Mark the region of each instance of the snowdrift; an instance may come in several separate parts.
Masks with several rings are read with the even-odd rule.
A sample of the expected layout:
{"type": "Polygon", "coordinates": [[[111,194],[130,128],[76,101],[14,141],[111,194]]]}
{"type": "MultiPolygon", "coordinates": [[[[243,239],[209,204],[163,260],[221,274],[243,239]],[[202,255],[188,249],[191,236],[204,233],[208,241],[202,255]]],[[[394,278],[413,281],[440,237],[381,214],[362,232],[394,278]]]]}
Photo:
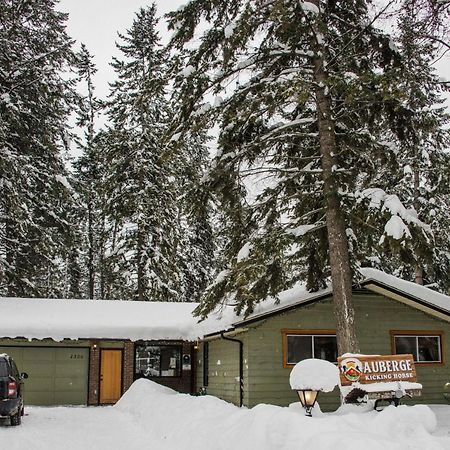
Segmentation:
{"type": "Polygon", "coordinates": [[[305,417],[302,409],[296,403],[287,408],[263,404],[250,409],[237,407],[212,396],[195,397],[179,393],[150,381],[143,379],[136,381],[114,408],[133,416],[134,422],[142,427],[143,433],[147,433],[149,444],[156,439],[160,442],[166,442],[167,446],[157,450],[181,450],[185,449],[208,450],[253,450],[294,450],[304,449],[335,450],[339,448],[364,448],[364,450],[399,450],[412,449],[441,450],[450,448],[450,439],[431,435],[436,427],[436,417],[429,407],[423,405],[390,407],[379,413],[373,411],[362,413],[349,412],[353,408],[345,408],[333,414],[323,414],[316,410],[314,418],[305,417]]]}

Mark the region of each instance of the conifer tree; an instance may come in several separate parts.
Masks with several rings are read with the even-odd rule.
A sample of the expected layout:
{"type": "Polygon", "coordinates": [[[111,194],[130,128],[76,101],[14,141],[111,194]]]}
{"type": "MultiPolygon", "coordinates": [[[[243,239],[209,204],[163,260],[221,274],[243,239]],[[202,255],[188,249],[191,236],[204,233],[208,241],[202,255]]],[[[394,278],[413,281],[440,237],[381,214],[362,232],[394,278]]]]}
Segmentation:
{"type": "MultiPolygon", "coordinates": [[[[386,177],[399,166],[394,150],[382,137],[392,106],[384,101],[391,89],[390,72],[400,62],[388,36],[373,26],[375,17],[368,12],[369,2],[358,0],[347,2],[234,0],[227,2],[193,0],[183,8],[169,15],[174,32],[171,46],[187,53],[185,68],[178,78],[181,104],[178,127],[220,124],[219,151],[209,175],[208,186],[218,192],[227,213],[229,229],[224,270],[208,291],[198,313],[204,317],[221,301],[233,301],[238,313],[250,314],[257,302],[291,285],[300,279],[307,280],[309,289],[317,290],[331,277],[333,288],[339,353],[358,351],[351,297],[352,277],[350,255],[356,255],[358,232],[365,223],[364,215],[353,218],[358,193],[376,187],[381,176],[386,177]],[[200,23],[206,28],[199,40],[195,34],[200,23]],[[261,187],[254,195],[248,189],[256,181],[261,187]],[[212,106],[207,100],[210,95],[217,95],[212,106]]],[[[427,227],[405,208],[401,212],[412,227],[427,231],[427,227]]]]}
{"type": "MultiPolygon", "coordinates": [[[[389,140],[396,149],[396,157],[399,163],[398,170],[388,179],[379,181],[386,191],[394,189],[404,204],[414,216],[428,225],[431,232],[424,240],[420,230],[401,224],[398,235],[393,239],[378,233],[375,239],[381,239],[381,247],[377,259],[379,267],[421,284],[437,284],[445,293],[450,285],[448,249],[450,240],[448,232],[449,214],[449,156],[446,152],[450,144],[450,135],[448,129],[449,117],[443,105],[442,95],[445,89],[434,71],[433,61],[441,55],[440,40],[441,26],[436,27],[437,11],[431,14],[425,2],[413,0],[405,0],[399,14],[396,44],[402,63],[390,72],[392,89],[385,99],[391,110],[385,129],[389,140]]],[[[376,229],[383,231],[383,224],[377,224],[376,229]]],[[[363,247],[375,248],[362,242],[363,247]]]]}
{"type": "Polygon", "coordinates": [[[66,119],[69,113],[69,106],[75,98],[72,82],[61,74],[73,65],[72,43],[65,30],[66,15],[55,10],[55,0],[32,0],[25,2],[0,0],[0,111],[1,115],[0,132],[0,294],[12,296],[50,296],[60,292],[57,279],[61,280],[60,263],[64,257],[66,243],[73,230],[73,224],[68,221],[67,212],[72,199],[63,157],[67,139],[66,119]]]}
{"type": "Polygon", "coordinates": [[[86,251],[87,285],[87,297],[93,299],[96,295],[96,279],[98,275],[99,243],[101,228],[101,200],[100,185],[102,169],[102,162],[98,147],[94,146],[95,132],[95,120],[101,108],[101,103],[95,96],[93,77],[97,71],[92,56],[83,43],[77,58],[77,65],[79,80],[85,93],[80,102],[77,125],[84,130],[84,140],[78,140],[78,145],[82,150],[82,155],[74,165],[78,191],[80,195],[79,222],[81,226],[81,233],[83,237],[83,247],[86,251]]]}
{"type": "Polygon", "coordinates": [[[178,225],[180,233],[179,253],[181,257],[182,279],[179,290],[180,300],[199,302],[202,294],[211,281],[215,264],[216,238],[213,224],[214,212],[208,199],[200,188],[201,180],[205,173],[209,158],[207,144],[209,140],[205,133],[197,131],[183,137],[179,136],[176,140],[171,142],[172,150],[175,161],[174,168],[177,181],[177,207],[179,211],[179,221],[178,225]]]}
{"type": "Polygon", "coordinates": [[[114,252],[108,257],[116,259],[116,267],[122,278],[116,295],[139,300],[177,300],[177,288],[180,282],[180,265],[177,251],[180,238],[177,225],[179,215],[176,203],[176,182],[172,160],[164,157],[164,137],[170,113],[165,93],[167,81],[165,77],[165,56],[160,47],[158,35],[155,28],[157,23],[156,7],[153,5],[139,10],[131,27],[125,35],[119,35],[124,43],[117,45],[123,56],[123,60],[115,59],[113,63],[118,79],[113,83],[108,112],[112,126],[109,134],[107,154],[108,171],[105,181],[108,213],[107,220],[113,216],[116,222],[114,252]]]}

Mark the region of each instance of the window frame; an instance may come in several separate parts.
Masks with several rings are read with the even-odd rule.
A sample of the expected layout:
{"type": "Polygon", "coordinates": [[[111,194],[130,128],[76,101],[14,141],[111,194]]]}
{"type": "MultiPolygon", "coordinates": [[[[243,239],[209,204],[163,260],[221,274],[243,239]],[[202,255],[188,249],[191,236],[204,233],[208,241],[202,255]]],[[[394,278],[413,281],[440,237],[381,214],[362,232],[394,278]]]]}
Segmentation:
{"type": "MultiPolygon", "coordinates": [[[[312,338],[315,336],[329,336],[336,337],[336,330],[334,329],[281,329],[282,337],[282,349],[283,367],[291,369],[296,364],[287,362],[287,344],[288,336],[298,335],[303,336],[309,336],[312,338]]],[[[313,339],[311,340],[312,350],[314,350],[313,339]]]]}
{"type": "Polygon", "coordinates": [[[418,355],[418,342],[417,338],[422,337],[439,337],[439,351],[440,361],[414,361],[415,366],[445,365],[444,356],[444,341],[443,337],[444,335],[443,331],[427,330],[390,330],[391,340],[391,351],[393,355],[401,353],[396,353],[396,337],[416,337],[416,350],[418,355]]]}
{"type": "Polygon", "coordinates": [[[140,378],[153,379],[170,379],[168,380],[178,379],[182,378],[183,374],[182,362],[183,350],[183,345],[180,343],[163,343],[147,341],[141,341],[134,344],[134,362],[133,379],[136,380],[140,378]],[[136,371],[137,367],[137,362],[136,353],[138,347],[149,347],[172,348],[178,348],[180,357],[179,362],[180,366],[179,370],[179,374],[172,376],[164,375],[145,377],[139,377],[136,371]]]}

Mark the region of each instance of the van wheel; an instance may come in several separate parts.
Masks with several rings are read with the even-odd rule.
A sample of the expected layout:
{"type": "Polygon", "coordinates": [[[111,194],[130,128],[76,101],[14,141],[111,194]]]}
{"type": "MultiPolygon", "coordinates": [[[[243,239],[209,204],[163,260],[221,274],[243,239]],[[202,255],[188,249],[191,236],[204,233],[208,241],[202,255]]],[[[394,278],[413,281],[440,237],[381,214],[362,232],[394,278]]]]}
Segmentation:
{"type": "Polygon", "coordinates": [[[17,426],[21,424],[21,412],[19,411],[15,414],[10,416],[10,420],[11,426],[17,426]]]}

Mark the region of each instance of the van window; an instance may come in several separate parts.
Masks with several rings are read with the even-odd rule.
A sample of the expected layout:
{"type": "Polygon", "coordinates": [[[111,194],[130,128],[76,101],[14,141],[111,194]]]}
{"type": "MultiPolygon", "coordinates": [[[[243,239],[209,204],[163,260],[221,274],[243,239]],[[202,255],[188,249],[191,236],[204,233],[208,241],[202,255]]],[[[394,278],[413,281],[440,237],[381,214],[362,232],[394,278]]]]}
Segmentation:
{"type": "Polygon", "coordinates": [[[9,374],[8,366],[7,362],[3,359],[0,359],[0,377],[8,376],[9,374]]]}

